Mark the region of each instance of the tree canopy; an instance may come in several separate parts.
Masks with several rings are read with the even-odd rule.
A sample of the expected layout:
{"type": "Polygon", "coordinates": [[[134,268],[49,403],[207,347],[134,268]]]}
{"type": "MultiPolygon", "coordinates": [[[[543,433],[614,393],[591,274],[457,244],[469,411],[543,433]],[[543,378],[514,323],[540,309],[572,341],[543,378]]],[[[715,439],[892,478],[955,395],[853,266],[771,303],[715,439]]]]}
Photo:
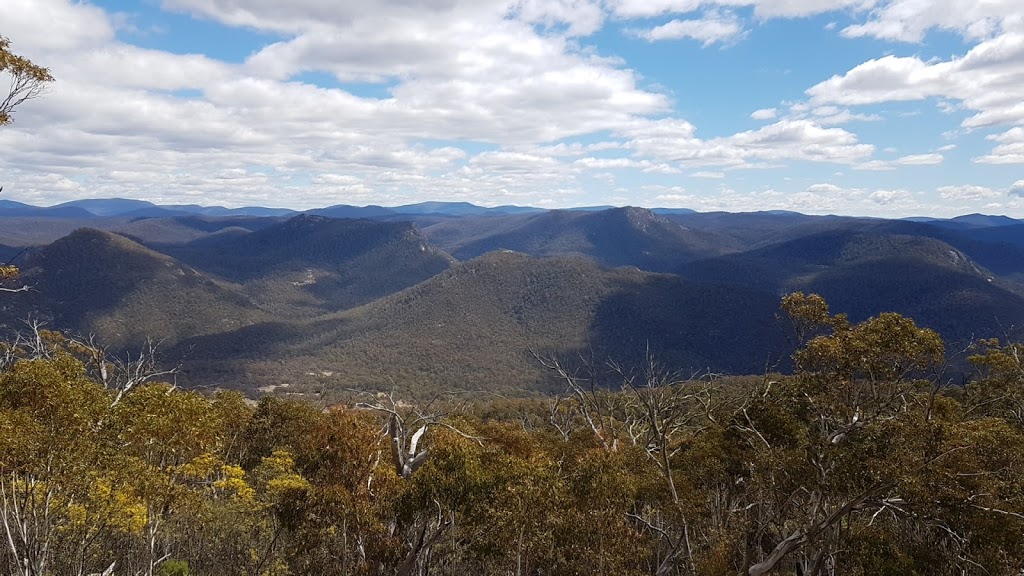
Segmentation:
{"type": "Polygon", "coordinates": [[[33,63],[27,58],[13,53],[10,49],[10,42],[6,37],[0,36],[0,74],[5,76],[9,85],[8,92],[0,104],[0,126],[9,124],[13,122],[12,111],[18,106],[29,100],[36,98],[42,95],[47,84],[55,80],[48,69],[33,63]]]}
{"type": "Polygon", "coordinates": [[[943,378],[944,348],[936,334],[892,313],[854,324],[830,313],[820,297],[796,294],[783,301],[804,341],[795,355],[796,374],[728,379],[667,373],[653,356],[636,368],[612,365],[618,385],[596,388],[586,374],[546,360],[565,380],[565,392],[548,399],[410,405],[387,394],[365,394],[326,411],[298,401],[266,396],[254,405],[236,393],[199,394],[154,381],[125,385],[118,372],[132,367],[106,362],[92,346],[40,329],[0,348],[0,570],[20,576],[55,574],[329,574],[531,574],[700,575],[735,574],[1019,574],[1024,567],[1024,426],[1019,405],[1024,385],[1019,343],[979,342],[971,359],[979,371],[968,387],[949,386],[943,378]]]}

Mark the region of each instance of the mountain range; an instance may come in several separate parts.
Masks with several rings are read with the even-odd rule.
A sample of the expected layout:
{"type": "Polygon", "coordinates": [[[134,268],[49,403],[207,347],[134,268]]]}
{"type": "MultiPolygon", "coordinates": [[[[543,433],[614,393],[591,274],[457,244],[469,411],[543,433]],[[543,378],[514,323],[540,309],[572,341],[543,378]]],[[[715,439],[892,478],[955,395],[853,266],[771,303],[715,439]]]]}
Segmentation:
{"type": "Polygon", "coordinates": [[[28,315],[77,334],[94,334],[114,350],[136,350],[147,338],[160,341],[166,363],[182,363],[181,384],[313,393],[336,390],[402,388],[425,394],[446,390],[528,393],[557,386],[535,355],[556,355],[568,364],[637,365],[649,350],[671,370],[753,375],[786,368],[793,344],[779,315],[779,297],[791,291],[817,292],[856,321],[884,311],[897,311],[939,331],[953,347],[981,337],[1013,337],[1024,323],[1024,221],[999,216],[969,215],[957,218],[892,220],[806,215],[791,212],[699,213],[686,210],[599,207],[561,211],[434,202],[396,207],[337,206],[300,213],[279,209],[163,206],[137,200],[81,200],[47,208],[0,201],[0,259],[15,259],[32,291],[2,296],[0,323],[12,330],[28,315]]]}

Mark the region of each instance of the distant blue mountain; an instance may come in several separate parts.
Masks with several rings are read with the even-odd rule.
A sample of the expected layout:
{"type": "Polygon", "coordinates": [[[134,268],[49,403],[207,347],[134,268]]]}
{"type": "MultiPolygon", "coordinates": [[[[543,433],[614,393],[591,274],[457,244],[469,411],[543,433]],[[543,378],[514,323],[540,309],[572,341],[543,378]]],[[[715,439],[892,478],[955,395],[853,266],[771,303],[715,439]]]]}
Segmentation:
{"type": "Polygon", "coordinates": [[[147,201],[129,199],[114,198],[110,199],[86,199],[67,202],[58,205],[55,207],[72,207],[84,209],[94,215],[99,216],[116,216],[134,212],[138,213],[148,209],[155,209],[159,207],[155,204],[147,201]]]}
{"type": "Polygon", "coordinates": [[[546,210],[541,208],[507,205],[492,207],[484,207],[465,202],[424,202],[420,203],[390,207],[396,214],[421,215],[468,216],[491,215],[504,215],[527,214],[545,212],[546,210]]]}
{"type": "Polygon", "coordinates": [[[496,206],[496,207],[486,209],[491,213],[510,214],[508,215],[521,214],[540,213],[548,210],[541,208],[508,205],[496,206]]]}
{"type": "Polygon", "coordinates": [[[0,217],[56,218],[67,218],[71,219],[92,218],[93,214],[81,208],[72,206],[64,207],[59,206],[55,207],[38,207],[23,203],[9,200],[0,200],[0,217]]]}
{"type": "Polygon", "coordinates": [[[611,209],[616,208],[616,206],[608,205],[603,205],[599,206],[587,206],[567,208],[565,210],[569,211],[588,212],[595,212],[607,210],[611,209]]]}
{"type": "MultiPolygon", "coordinates": [[[[161,218],[190,215],[217,217],[243,216],[254,217],[286,217],[300,214],[296,210],[258,206],[234,208],[193,204],[179,205],[162,205],[147,201],[121,198],[75,200],[50,207],[39,207],[11,200],[0,200],[0,217],[29,217],[82,219],[95,217],[142,218],[161,218]]],[[[548,209],[525,206],[505,205],[494,207],[485,207],[466,202],[430,201],[389,207],[375,205],[357,206],[342,204],[302,211],[302,213],[337,218],[397,219],[404,215],[410,216],[453,217],[547,213],[548,209]]],[[[925,223],[953,230],[981,229],[1020,226],[1024,220],[997,215],[969,214],[953,218],[909,217],[903,221],[925,223]]],[[[654,208],[650,211],[659,215],[679,217],[702,214],[688,208],[654,208]]],[[[567,212],[597,212],[617,208],[611,205],[568,207],[567,212]]],[[[772,210],[752,213],[768,216],[804,216],[796,211],[772,210]]]]}
{"type": "Polygon", "coordinates": [[[424,202],[420,203],[392,207],[393,213],[406,214],[414,214],[418,215],[427,214],[441,214],[455,216],[478,215],[487,213],[488,209],[466,202],[424,202]]]}
{"type": "Polygon", "coordinates": [[[999,215],[987,215],[975,213],[950,218],[912,217],[901,219],[905,221],[921,222],[948,229],[955,230],[961,230],[1004,227],[1009,226],[1016,226],[1024,224],[1024,220],[1019,220],[1005,216],[999,215]]]}
{"type": "Polygon", "coordinates": [[[1006,216],[998,215],[985,215],[976,213],[956,217],[949,220],[949,221],[963,224],[972,227],[993,227],[1018,225],[1024,222],[1006,216]]]}
{"type": "Polygon", "coordinates": [[[30,205],[19,202],[4,199],[0,199],[0,210],[11,210],[18,209],[35,208],[30,205]]]}
{"type": "Polygon", "coordinates": [[[294,215],[299,213],[295,210],[280,208],[271,208],[256,206],[251,206],[236,208],[228,208],[221,206],[204,206],[191,204],[189,205],[166,205],[162,207],[167,209],[189,214],[218,217],[223,216],[277,217],[294,215]]]}
{"type": "Polygon", "coordinates": [[[309,210],[304,213],[320,216],[335,218],[376,218],[394,215],[396,211],[392,209],[374,205],[361,207],[348,205],[335,205],[329,207],[309,210]]]}

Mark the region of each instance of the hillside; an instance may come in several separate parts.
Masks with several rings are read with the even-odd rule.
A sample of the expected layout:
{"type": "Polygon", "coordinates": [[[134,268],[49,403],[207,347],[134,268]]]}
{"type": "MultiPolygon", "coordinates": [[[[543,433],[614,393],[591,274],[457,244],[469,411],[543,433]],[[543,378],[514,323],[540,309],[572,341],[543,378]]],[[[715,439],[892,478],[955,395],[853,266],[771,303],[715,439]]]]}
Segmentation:
{"type": "Polygon", "coordinates": [[[233,333],[194,339],[182,345],[194,350],[189,365],[195,380],[231,383],[246,379],[253,385],[293,384],[292,390],[357,387],[413,389],[418,394],[447,389],[506,391],[546,388],[552,383],[532,356],[531,350],[571,358],[590,353],[601,362],[610,357],[628,364],[638,359],[647,346],[667,363],[681,369],[745,373],[761,371],[770,353],[777,359],[782,352],[774,316],[778,303],[773,296],[745,290],[723,290],[683,282],[672,276],[627,269],[609,270],[579,258],[538,259],[512,252],[497,252],[457,265],[424,283],[359,308],[298,323],[276,322],[241,329],[233,333]]]}
{"type": "Polygon", "coordinates": [[[266,319],[265,315],[235,287],[216,281],[167,256],[148,249],[122,236],[94,229],[83,228],[30,255],[22,264],[24,281],[33,286],[35,290],[12,297],[12,309],[5,313],[4,321],[10,326],[31,313],[43,315],[51,325],[83,334],[95,333],[115,348],[137,345],[149,337],[172,344],[183,338],[229,330],[266,319]]]}
{"type": "Polygon", "coordinates": [[[38,207],[14,201],[0,199],[0,219],[9,218],[71,218],[78,219],[92,217],[91,213],[84,209],[72,206],[38,207]]]}
{"type": "Polygon", "coordinates": [[[301,215],[251,232],[236,226],[180,246],[165,246],[164,251],[196,268],[234,282],[244,284],[248,293],[263,307],[283,316],[298,314],[307,316],[357,306],[413,285],[447,269],[452,260],[447,254],[432,247],[415,226],[407,222],[379,222],[368,220],[333,219],[319,216],[301,215]]]}
{"type": "Polygon", "coordinates": [[[779,295],[796,290],[823,294],[836,311],[849,313],[854,320],[861,320],[882,311],[895,311],[913,318],[921,325],[938,329],[948,341],[955,343],[975,337],[1001,336],[1006,327],[1024,324],[1024,301],[1018,284],[1000,278],[954,247],[933,238],[866,231],[837,230],[803,237],[743,253],[684,265],[677,271],[684,277],[697,282],[718,283],[758,289],[779,295]]]}
{"type": "Polygon", "coordinates": [[[224,216],[220,217],[214,216],[188,215],[163,218],[136,218],[124,223],[114,221],[110,225],[110,229],[159,251],[164,247],[169,245],[184,244],[219,232],[226,229],[241,229],[247,231],[255,231],[272,226],[282,221],[279,217],[224,216]]]}
{"type": "MultiPolygon", "coordinates": [[[[730,239],[744,250],[783,240],[790,231],[804,229],[818,229],[832,226],[839,222],[863,222],[862,219],[832,216],[811,216],[793,212],[777,211],[736,213],[722,212],[666,214],[665,218],[682,226],[721,235],[730,239]]],[[[795,235],[802,235],[810,232],[805,231],[795,235]]]]}
{"type": "MultiPolygon", "coordinates": [[[[939,331],[953,346],[977,337],[1001,336],[1024,324],[1024,246],[1011,241],[1017,225],[990,217],[943,221],[861,219],[771,212],[741,214],[655,213],[636,208],[552,211],[512,214],[441,204],[445,210],[466,212],[464,216],[431,213],[434,205],[419,207],[426,214],[383,213],[378,219],[336,219],[306,214],[290,218],[188,214],[164,218],[93,217],[87,222],[131,237],[86,228],[20,256],[18,262],[37,291],[4,301],[4,321],[11,323],[35,312],[56,327],[98,334],[115,346],[136,345],[149,336],[174,345],[167,358],[186,360],[185,383],[253,388],[290,382],[292,390],[407,387],[421,392],[448,389],[514,391],[543,390],[553,384],[529,351],[616,359],[632,365],[648,347],[675,368],[740,374],[761,373],[768,367],[786,368],[787,348],[775,317],[780,296],[794,290],[823,294],[836,312],[848,312],[855,321],[891,309],[939,331]],[[442,246],[466,260],[457,262],[442,246]]],[[[0,254],[19,254],[25,245],[77,224],[75,219],[7,218],[14,226],[0,230],[0,254]]]]}
{"type": "Polygon", "coordinates": [[[737,251],[737,243],[722,235],[683,227],[646,209],[636,208],[617,208],[592,212],[556,210],[542,213],[501,217],[492,216],[446,222],[425,228],[426,236],[461,260],[473,258],[494,250],[508,249],[540,257],[575,255],[587,257],[604,266],[633,266],[650,271],[669,271],[684,262],[737,251]]]}

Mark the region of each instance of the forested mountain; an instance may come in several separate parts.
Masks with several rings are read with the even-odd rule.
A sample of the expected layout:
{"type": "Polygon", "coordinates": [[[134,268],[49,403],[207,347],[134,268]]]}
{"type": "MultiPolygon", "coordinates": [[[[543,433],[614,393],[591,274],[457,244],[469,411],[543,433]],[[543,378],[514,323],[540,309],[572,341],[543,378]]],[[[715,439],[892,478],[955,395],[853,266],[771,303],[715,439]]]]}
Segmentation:
{"type": "Polygon", "coordinates": [[[710,370],[754,374],[787,353],[775,318],[776,296],[742,289],[723,291],[700,284],[684,282],[677,277],[623,268],[610,270],[580,258],[540,259],[513,252],[496,252],[460,264],[416,286],[358,308],[297,323],[278,321],[182,342],[182,349],[190,350],[191,379],[201,380],[215,374],[219,383],[230,385],[247,378],[263,386],[287,380],[302,390],[357,387],[386,388],[394,384],[427,393],[449,389],[501,391],[546,389],[550,384],[532,352],[577,359],[581,354],[602,364],[610,357],[624,363],[636,363],[648,348],[672,365],[694,372],[710,370]]]}
{"type": "Polygon", "coordinates": [[[86,335],[95,334],[116,348],[136,347],[150,338],[171,344],[184,337],[232,330],[267,317],[236,287],[217,281],[174,259],[153,251],[122,236],[94,229],[83,228],[30,255],[21,263],[22,279],[35,289],[10,298],[11,308],[3,313],[9,324],[16,324],[17,317],[40,316],[52,325],[86,335]]]}
{"type": "Polygon", "coordinates": [[[1018,326],[1024,324],[1020,250],[1005,219],[975,218],[941,223],[802,216],[790,213],[657,215],[639,208],[500,214],[453,206],[460,214],[383,214],[377,219],[184,214],[139,217],[127,213],[83,218],[4,218],[0,254],[18,265],[0,267],[0,319],[6,326],[0,364],[0,484],[9,505],[0,506],[0,569],[28,574],[138,573],[158,575],[283,574],[640,574],[702,576],[708,574],[1019,574],[1024,567],[1022,377],[1018,326]],[[156,357],[140,347],[148,337],[162,342],[156,357]]]}
{"type": "Polygon", "coordinates": [[[445,203],[363,210],[372,219],[341,219],[309,214],[289,217],[203,215],[198,206],[169,217],[131,217],[138,209],[174,209],[113,201],[64,207],[121,213],[87,218],[0,218],[0,254],[18,255],[24,277],[36,290],[6,299],[2,320],[11,328],[30,313],[77,333],[95,332],[114,347],[137,346],[147,337],[166,342],[167,361],[184,360],[182,383],[226,385],[246,390],[282,384],[301,390],[399,386],[412,389],[542,390],[552,383],[532,353],[548,351],[570,358],[636,362],[648,348],[677,370],[747,374],[788,368],[787,335],[776,318],[778,298],[789,291],[820,292],[840,311],[859,321],[886,309],[905,314],[957,345],[973,338],[1011,334],[1024,323],[1024,247],[1014,241],[1018,220],[976,216],[946,221],[902,221],[803,215],[789,212],[660,214],[637,208],[544,211],[482,208],[445,203]],[[110,231],[72,229],[85,223],[110,231]]]}
{"type": "Polygon", "coordinates": [[[633,266],[650,271],[668,271],[684,262],[731,252],[737,249],[736,243],[726,236],[680,226],[648,210],[640,208],[616,208],[597,211],[556,211],[501,218],[494,217],[472,221],[453,220],[425,228],[425,235],[460,259],[472,258],[494,250],[507,249],[542,257],[573,255],[585,256],[605,266],[633,266]]]}
{"type": "MultiPolygon", "coordinates": [[[[929,237],[887,233],[873,226],[859,231],[848,228],[805,236],[741,253],[684,265],[678,271],[683,277],[770,291],[776,294],[797,291],[820,293],[841,310],[860,320],[877,313],[880,305],[910,316],[924,325],[937,329],[952,342],[965,341],[982,334],[995,335],[1024,323],[1024,299],[1020,284],[1000,277],[981,266],[963,252],[941,241],[929,237]]],[[[983,255],[1001,252],[1004,246],[993,246],[992,251],[983,255]]]]}
{"type": "Polygon", "coordinates": [[[452,261],[450,256],[430,245],[415,226],[407,222],[335,219],[319,216],[301,215],[252,232],[238,227],[221,230],[183,245],[163,247],[166,252],[197,268],[244,285],[261,306],[271,311],[309,314],[349,308],[369,302],[420,282],[448,268],[452,261]]]}

